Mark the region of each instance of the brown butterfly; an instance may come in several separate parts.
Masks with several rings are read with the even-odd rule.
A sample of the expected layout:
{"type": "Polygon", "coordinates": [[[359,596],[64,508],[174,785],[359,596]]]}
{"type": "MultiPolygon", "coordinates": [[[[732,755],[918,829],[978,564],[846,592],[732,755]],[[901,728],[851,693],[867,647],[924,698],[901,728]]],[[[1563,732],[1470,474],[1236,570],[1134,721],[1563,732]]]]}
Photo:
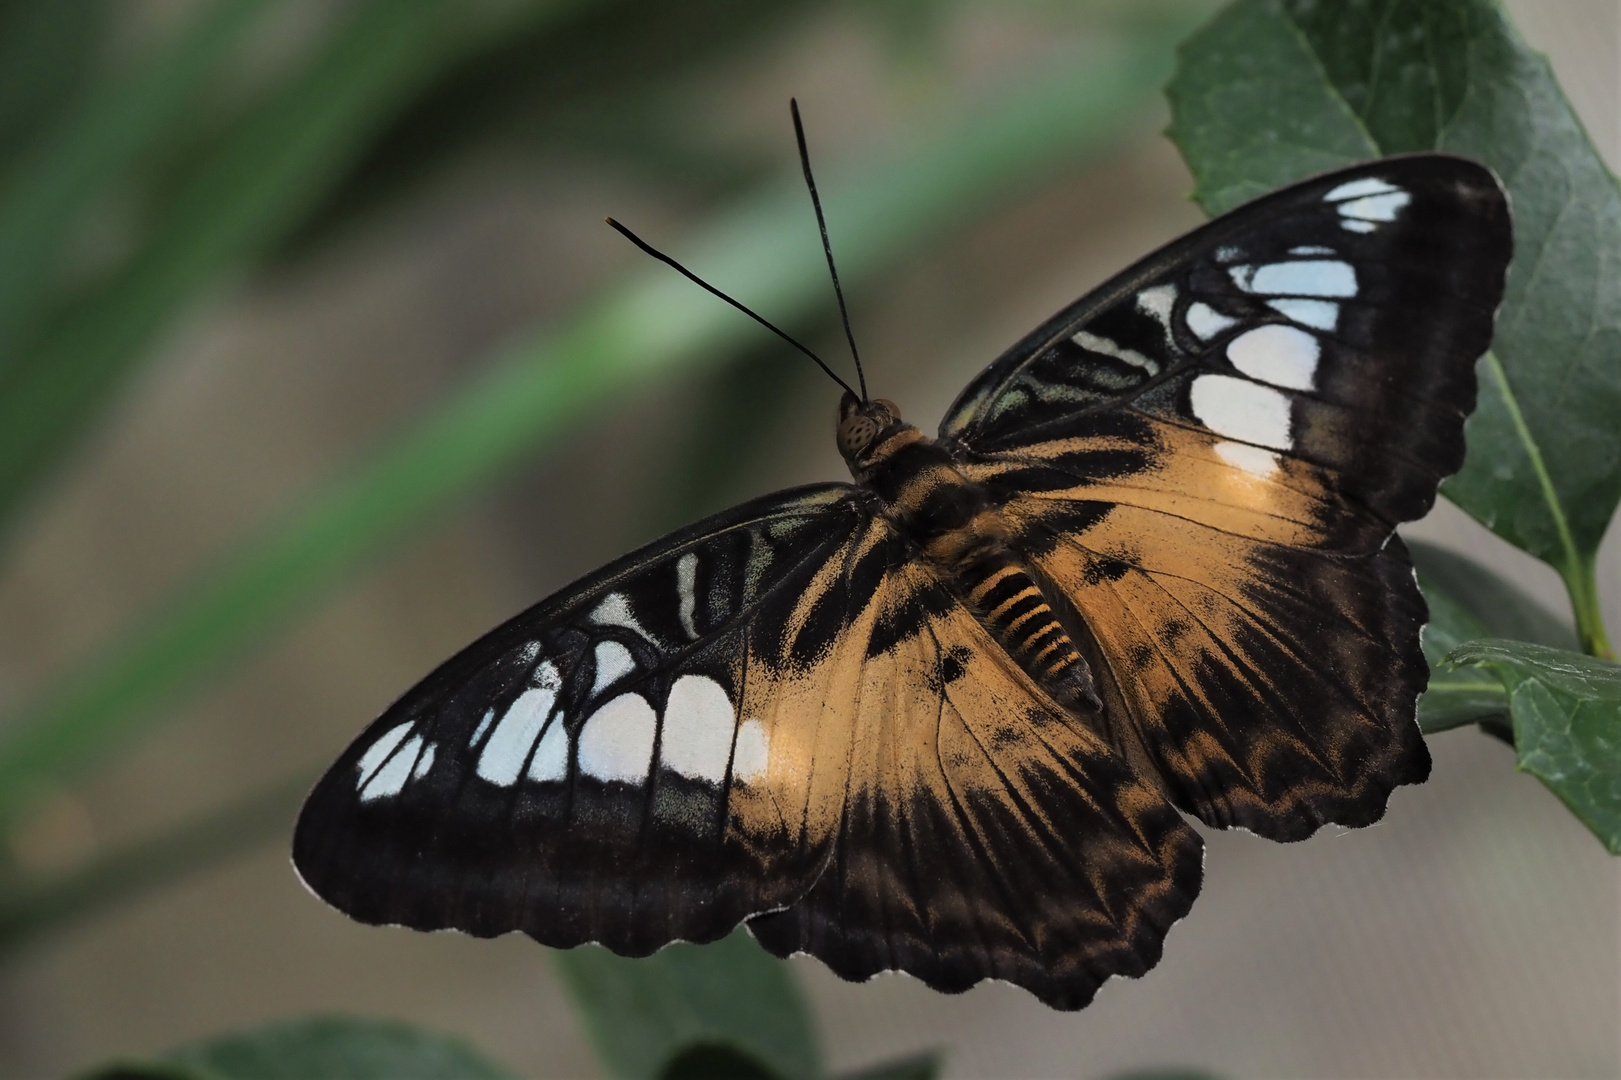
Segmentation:
{"type": "Polygon", "coordinates": [[[961,395],[931,440],[886,401],[845,389],[836,437],[853,479],[767,495],[665,537],[543,600],[448,660],[371,724],[312,792],[296,829],[294,863],[314,892],[360,921],[491,935],[519,930],[552,947],[598,942],[623,955],[647,955],[672,940],[712,941],[744,922],[771,953],[810,952],[848,980],[898,968],[948,992],[994,977],[1019,984],[1056,1009],[1082,1008],[1107,977],[1145,973],[1201,886],[1201,841],[1178,812],[1282,841],[1378,820],[1395,785],[1423,781],[1430,763],[1413,714],[1427,671],[1418,638],[1427,613],[1395,525],[1422,516],[1464,456],[1463,424],[1475,401],[1474,361],[1487,349],[1513,243],[1506,197],[1488,169],[1464,159],[1428,154],[1381,160],[1313,178],[1254,201],[1169,244],[1062,311],[992,363],[961,395]]]}

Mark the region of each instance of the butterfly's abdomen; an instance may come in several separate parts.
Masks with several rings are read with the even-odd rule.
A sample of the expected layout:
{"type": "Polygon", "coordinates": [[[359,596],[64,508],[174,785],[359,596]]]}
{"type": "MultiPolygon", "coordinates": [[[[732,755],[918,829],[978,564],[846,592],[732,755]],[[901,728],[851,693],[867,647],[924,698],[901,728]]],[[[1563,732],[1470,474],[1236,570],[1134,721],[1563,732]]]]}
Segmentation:
{"type": "Polygon", "coordinates": [[[889,454],[867,483],[885,501],[885,515],[898,530],[917,544],[925,558],[938,569],[1006,653],[1064,705],[1093,709],[1099,707],[1089,668],[1037,583],[1007,544],[1004,521],[983,487],[960,473],[942,447],[920,437],[889,454]]]}

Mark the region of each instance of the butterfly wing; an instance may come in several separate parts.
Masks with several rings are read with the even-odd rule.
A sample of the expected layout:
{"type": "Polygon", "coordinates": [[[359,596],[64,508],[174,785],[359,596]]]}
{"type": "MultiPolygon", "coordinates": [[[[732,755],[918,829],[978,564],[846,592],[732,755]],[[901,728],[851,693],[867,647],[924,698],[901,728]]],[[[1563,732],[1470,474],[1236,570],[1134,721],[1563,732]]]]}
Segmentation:
{"type": "Polygon", "coordinates": [[[750,915],[790,903],[807,890],[825,865],[842,804],[851,702],[863,644],[846,634],[845,562],[871,520],[848,485],[823,485],[762,498],[659,540],[529,609],[453,657],[381,715],[339,759],[306,802],[294,838],[294,864],[313,892],[360,921],[491,935],[519,929],[554,947],[596,940],[625,955],[644,955],[675,939],[712,941],[750,915]]]}
{"type": "Polygon", "coordinates": [[[869,600],[849,631],[864,643],[859,685],[850,713],[852,739],[843,809],[827,867],[807,894],[788,909],[756,918],[749,924],[758,941],[780,956],[807,951],[849,980],[891,969],[906,970],[940,991],[957,992],[989,977],[1014,982],[1055,1008],[1080,1009],[1110,975],[1140,976],[1158,961],[1165,932],[1187,911],[1198,891],[1202,868],[1200,840],[1164,798],[1100,738],[1078,726],[1005,653],[944,582],[880,521],[859,542],[849,565],[848,595],[869,600]]]}
{"type": "Polygon", "coordinates": [[[1394,527],[1429,510],[1439,482],[1463,463],[1463,421],[1474,405],[1473,363],[1487,349],[1513,243],[1506,197],[1489,170],[1460,158],[1419,154],[1346,169],[1266,196],[1193,232],[1094,291],[1015,346],[969,386],[941,426],[971,475],[992,489],[1030,562],[1069,600],[1071,625],[1103,687],[1105,736],[1201,820],[1292,840],[1326,822],[1362,825],[1380,817],[1392,787],[1425,778],[1429,761],[1412,716],[1427,670],[1417,640],[1426,611],[1394,527]]]}

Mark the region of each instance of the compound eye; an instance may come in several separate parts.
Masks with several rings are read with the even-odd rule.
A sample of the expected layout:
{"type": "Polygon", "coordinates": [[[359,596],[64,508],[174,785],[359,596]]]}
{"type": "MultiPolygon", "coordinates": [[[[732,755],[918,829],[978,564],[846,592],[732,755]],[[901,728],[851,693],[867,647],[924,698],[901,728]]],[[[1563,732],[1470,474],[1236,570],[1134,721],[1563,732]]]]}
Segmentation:
{"type": "Polygon", "coordinates": [[[866,448],[878,434],[879,425],[873,418],[862,415],[855,415],[847,418],[840,426],[839,438],[842,450],[847,454],[854,455],[866,448]]]}

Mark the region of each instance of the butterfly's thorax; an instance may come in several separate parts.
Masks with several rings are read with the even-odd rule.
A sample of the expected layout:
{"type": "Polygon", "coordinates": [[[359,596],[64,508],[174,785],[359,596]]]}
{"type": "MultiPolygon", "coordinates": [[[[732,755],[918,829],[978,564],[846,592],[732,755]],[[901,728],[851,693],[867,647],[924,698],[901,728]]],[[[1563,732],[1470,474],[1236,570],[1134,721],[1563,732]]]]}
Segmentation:
{"type": "Polygon", "coordinates": [[[879,512],[896,531],[916,545],[927,562],[933,565],[1010,656],[1061,702],[1072,707],[1096,708],[1097,704],[1089,670],[1034,577],[1008,544],[1007,523],[985,489],[962,474],[946,449],[911,425],[897,424],[883,431],[860,461],[851,460],[852,474],[879,500],[879,512]]]}

